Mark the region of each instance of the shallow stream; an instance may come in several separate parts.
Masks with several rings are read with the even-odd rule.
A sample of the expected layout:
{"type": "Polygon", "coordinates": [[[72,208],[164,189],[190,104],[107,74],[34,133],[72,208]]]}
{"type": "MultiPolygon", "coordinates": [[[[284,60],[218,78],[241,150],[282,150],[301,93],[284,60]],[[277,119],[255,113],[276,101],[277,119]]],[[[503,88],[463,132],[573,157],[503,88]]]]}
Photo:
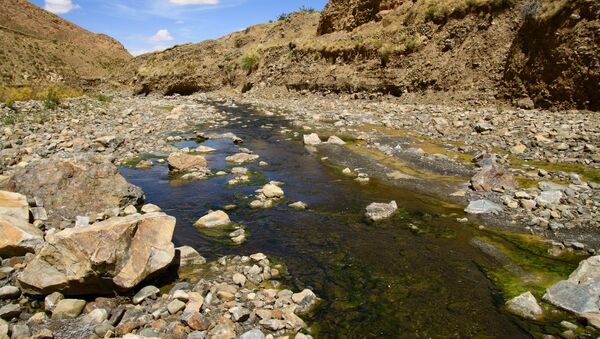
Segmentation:
{"type": "MultiPolygon", "coordinates": [[[[357,338],[442,337],[516,338],[537,336],[541,333],[555,333],[555,329],[543,323],[524,322],[504,312],[501,307],[504,301],[502,290],[489,279],[489,271],[506,265],[471,244],[474,237],[502,238],[472,225],[460,224],[455,220],[463,215],[462,209],[449,207],[433,199],[373,181],[363,186],[320,159],[320,155],[308,151],[299,139],[279,132],[283,126],[292,129],[284,119],[265,116],[248,108],[221,107],[235,120],[213,132],[232,132],[245,140],[243,145],[257,154],[270,165],[262,168],[256,163],[245,166],[256,173],[250,185],[227,186],[230,176],[216,177],[199,181],[182,181],[169,176],[167,165],[156,165],[150,170],[122,169],[122,173],[129,181],[143,189],[149,202],[159,205],[167,213],[178,218],[174,241],[177,245],[190,245],[210,260],[225,255],[245,255],[260,251],[285,263],[291,276],[290,284],[297,288],[311,287],[325,302],[306,319],[313,323],[314,334],[319,337],[357,338]],[[221,209],[227,204],[236,204],[238,208],[228,212],[232,220],[247,227],[249,239],[239,247],[202,234],[192,224],[209,210],[221,209]],[[250,209],[248,197],[270,179],[284,182],[285,200],[270,209],[250,209]],[[363,217],[365,207],[372,202],[387,202],[395,199],[400,209],[392,219],[375,224],[367,223],[363,217]],[[290,208],[286,204],[300,200],[308,204],[309,210],[301,211],[290,208]]],[[[228,140],[209,140],[201,144],[218,149],[216,153],[206,156],[213,172],[234,167],[224,161],[225,156],[237,153],[238,147],[228,140]]],[[[557,273],[563,274],[573,268],[573,262],[560,263],[557,273]]],[[[197,142],[189,141],[177,144],[182,147],[195,147],[197,142]]]]}

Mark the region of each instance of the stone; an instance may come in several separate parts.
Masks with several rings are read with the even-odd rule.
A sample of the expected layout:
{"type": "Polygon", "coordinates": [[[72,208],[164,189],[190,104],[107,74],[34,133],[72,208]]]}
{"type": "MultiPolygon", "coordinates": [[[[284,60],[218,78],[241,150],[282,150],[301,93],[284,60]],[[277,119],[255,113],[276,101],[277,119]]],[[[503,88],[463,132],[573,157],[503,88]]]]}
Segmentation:
{"type": "Polygon", "coordinates": [[[378,221],[389,218],[395,213],[398,208],[397,204],[394,200],[389,203],[372,203],[367,206],[365,215],[369,220],[374,221],[378,221]]]}
{"type": "Polygon", "coordinates": [[[130,205],[123,209],[123,213],[126,215],[132,215],[138,213],[136,206],[130,205]]]}
{"type": "Polygon", "coordinates": [[[167,305],[167,308],[170,314],[175,314],[185,308],[186,304],[180,300],[176,299],[172,301],[167,305]]]}
{"type": "Polygon", "coordinates": [[[210,321],[207,318],[202,316],[198,311],[186,311],[182,314],[181,319],[182,321],[193,330],[198,331],[203,331],[208,329],[210,325],[210,321]]]}
{"type": "Polygon", "coordinates": [[[155,298],[160,294],[160,290],[156,287],[151,285],[147,285],[149,286],[146,286],[136,293],[132,299],[133,304],[135,305],[139,304],[147,298],[155,298]]]}
{"type": "Polygon", "coordinates": [[[21,306],[17,304],[8,304],[1,307],[0,308],[0,318],[2,319],[9,320],[13,318],[18,317],[21,313],[21,306]]]}
{"type": "Polygon", "coordinates": [[[187,303],[185,308],[185,312],[192,311],[199,311],[204,303],[204,299],[201,294],[202,293],[191,291],[188,294],[189,299],[187,303]]]}
{"type": "Polygon", "coordinates": [[[18,298],[22,294],[21,293],[20,289],[14,286],[8,285],[6,286],[0,287],[0,299],[14,299],[18,298]]]}
{"type": "Polygon", "coordinates": [[[279,187],[273,184],[265,184],[267,185],[263,186],[262,191],[263,195],[268,198],[280,198],[284,196],[284,194],[283,190],[279,187]]]}
{"type": "Polygon", "coordinates": [[[235,325],[231,320],[224,317],[221,317],[215,322],[213,327],[208,331],[207,336],[208,338],[217,339],[236,339],[235,329],[235,325]]]}
{"type": "Polygon", "coordinates": [[[45,311],[50,312],[52,312],[60,301],[64,299],[64,295],[58,292],[55,292],[45,297],[44,302],[44,307],[45,311]]]}
{"type": "Polygon", "coordinates": [[[285,328],[285,322],[281,320],[273,319],[263,319],[259,321],[259,324],[265,328],[265,329],[273,331],[277,331],[281,329],[285,328]]]}
{"type": "Polygon", "coordinates": [[[301,201],[300,201],[289,204],[288,206],[298,210],[304,210],[308,208],[308,205],[305,203],[301,201]]]}
{"type": "Polygon", "coordinates": [[[327,143],[331,144],[340,145],[344,145],[347,143],[338,137],[334,135],[328,138],[327,143]]]}
{"type": "Polygon", "coordinates": [[[313,133],[312,134],[308,134],[303,136],[303,141],[305,145],[311,146],[315,146],[321,144],[321,141],[318,135],[319,134],[313,133]]]}
{"type": "Polygon", "coordinates": [[[93,324],[99,325],[108,319],[108,312],[106,309],[102,308],[98,308],[93,310],[89,313],[86,316],[87,321],[93,324]]]}
{"type": "Polygon", "coordinates": [[[197,147],[196,147],[194,151],[201,154],[214,152],[217,150],[214,148],[202,145],[201,145],[197,147]]]}
{"type": "Polygon", "coordinates": [[[237,273],[235,273],[232,278],[234,283],[243,287],[245,284],[247,279],[246,278],[243,274],[237,273]]]}
{"type": "Polygon", "coordinates": [[[208,170],[207,168],[208,164],[206,160],[203,156],[199,155],[186,154],[179,152],[174,152],[176,153],[171,153],[167,159],[168,166],[170,171],[175,172],[194,172],[198,171],[203,172],[208,170]]]}
{"type": "Polygon", "coordinates": [[[26,166],[18,168],[7,185],[13,191],[19,192],[28,196],[36,196],[44,202],[44,207],[48,213],[48,225],[57,225],[64,220],[73,220],[80,215],[86,215],[91,212],[98,212],[131,204],[136,205],[144,201],[144,195],[141,189],[129,183],[119,172],[118,168],[106,159],[90,155],[65,159],[57,156],[33,162],[26,166]]]}
{"type": "Polygon", "coordinates": [[[535,105],[532,99],[528,97],[524,97],[517,100],[516,104],[519,108],[528,109],[534,109],[535,107],[535,105]]]}
{"type": "Polygon", "coordinates": [[[86,216],[77,216],[76,219],[75,227],[86,227],[90,225],[90,218],[86,216]]]}
{"type": "Polygon", "coordinates": [[[210,212],[206,215],[197,220],[194,224],[197,227],[204,227],[208,228],[215,227],[220,227],[230,225],[231,221],[228,215],[223,211],[219,210],[210,212]]]}
{"type": "Polygon", "coordinates": [[[206,331],[195,331],[188,334],[187,339],[205,339],[206,337],[206,331]]]}
{"type": "Polygon", "coordinates": [[[10,215],[0,215],[0,234],[3,234],[0,238],[0,256],[5,257],[21,256],[26,254],[35,252],[36,248],[43,243],[43,232],[31,224],[25,219],[18,218],[10,215]]]}
{"type": "Polygon", "coordinates": [[[104,338],[108,332],[114,332],[115,328],[110,323],[106,322],[103,323],[98,325],[94,328],[94,333],[98,336],[102,338],[104,338]]]}
{"type": "Polygon", "coordinates": [[[471,186],[477,191],[491,191],[496,188],[513,189],[517,187],[517,183],[510,170],[492,160],[491,162],[482,167],[471,179],[471,186]]]}
{"type": "Polygon", "coordinates": [[[304,289],[303,291],[298,293],[292,294],[291,300],[298,305],[297,311],[301,312],[305,312],[311,309],[318,299],[316,295],[312,291],[308,289],[304,289]]]}
{"type": "Polygon", "coordinates": [[[154,164],[153,163],[151,160],[147,159],[145,160],[143,160],[139,161],[135,167],[138,169],[148,169],[152,168],[154,164]]]}
{"type": "Polygon", "coordinates": [[[238,164],[250,163],[255,161],[259,159],[259,155],[254,154],[242,153],[238,153],[233,155],[226,157],[226,161],[231,163],[238,164]]]}
{"type": "Polygon", "coordinates": [[[180,289],[173,292],[172,297],[172,299],[176,299],[186,302],[190,299],[189,298],[188,292],[180,289]]]}
{"type": "Polygon", "coordinates": [[[231,318],[236,322],[242,322],[246,321],[249,317],[251,312],[247,309],[242,307],[237,307],[237,306],[230,309],[229,310],[230,315],[231,313],[231,318]]]}
{"type": "Polygon", "coordinates": [[[499,205],[486,199],[481,199],[479,200],[471,201],[464,211],[470,214],[496,214],[502,211],[502,207],[499,205]]]}
{"type": "Polygon", "coordinates": [[[16,325],[12,326],[12,330],[11,339],[18,339],[31,338],[31,334],[30,330],[28,326],[24,324],[14,324],[16,325]]]}
{"type": "Polygon", "coordinates": [[[52,238],[31,261],[18,277],[19,284],[24,291],[31,294],[45,294],[57,291],[71,295],[110,293],[115,289],[122,290],[130,290],[148,277],[166,268],[173,260],[175,251],[172,239],[176,219],[161,212],[143,215],[138,214],[122,217],[114,217],[85,228],[72,228],[56,233],[52,238]]]}
{"type": "Polygon", "coordinates": [[[29,221],[29,205],[26,196],[21,194],[5,191],[0,191],[0,216],[9,216],[19,220],[29,221]]]}
{"type": "Polygon", "coordinates": [[[510,153],[517,155],[523,154],[526,150],[527,148],[525,145],[521,144],[517,144],[509,149],[510,153]]]}
{"type": "Polygon", "coordinates": [[[206,263],[206,259],[202,256],[193,248],[189,246],[182,246],[175,249],[176,253],[176,257],[179,258],[179,270],[186,269],[194,268],[202,265],[206,263]]]}
{"type": "Polygon", "coordinates": [[[512,313],[521,317],[534,320],[538,320],[542,318],[543,312],[541,308],[536,299],[531,292],[528,291],[522,294],[507,301],[505,305],[508,311],[512,313]]]}
{"type": "Polygon", "coordinates": [[[56,307],[52,313],[52,320],[64,319],[75,318],[80,315],[84,308],[86,304],[86,300],[72,299],[63,299],[58,303],[56,307]]]}
{"type": "Polygon", "coordinates": [[[589,323],[600,329],[600,306],[598,302],[600,298],[600,256],[597,255],[581,261],[577,269],[570,275],[568,279],[559,282],[549,287],[543,297],[543,300],[547,302],[563,309],[574,313],[580,317],[588,319],[589,323]]]}
{"type": "Polygon", "coordinates": [[[146,213],[150,213],[161,212],[161,208],[159,206],[152,204],[146,204],[142,206],[141,211],[141,212],[146,213]]]}
{"type": "Polygon", "coordinates": [[[538,205],[544,207],[550,207],[559,205],[563,195],[561,191],[545,191],[540,193],[536,199],[537,206],[538,205]]]}
{"type": "Polygon", "coordinates": [[[237,338],[240,339],[264,339],[266,338],[263,332],[258,329],[252,329],[252,330],[245,332],[237,338]]]}

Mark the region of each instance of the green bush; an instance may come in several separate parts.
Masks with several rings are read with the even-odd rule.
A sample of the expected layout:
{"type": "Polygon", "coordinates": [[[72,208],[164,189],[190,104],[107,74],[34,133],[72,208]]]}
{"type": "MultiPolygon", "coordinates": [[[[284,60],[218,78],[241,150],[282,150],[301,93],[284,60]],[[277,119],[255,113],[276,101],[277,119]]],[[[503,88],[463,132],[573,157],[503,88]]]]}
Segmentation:
{"type": "Polygon", "coordinates": [[[53,88],[49,89],[46,97],[44,100],[44,107],[47,109],[51,109],[53,110],[57,108],[61,100],[53,88]]]}
{"type": "Polygon", "coordinates": [[[425,18],[426,22],[431,21],[432,21],[435,19],[436,11],[437,13],[437,8],[434,6],[429,6],[425,12],[425,18]]]}
{"type": "Polygon", "coordinates": [[[113,98],[112,96],[108,96],[103,94],[98,94],[95,96],[97,100],[101,102],[108,103],[112,102],[113,98]]]}
{"type": "Polygon", "coordinates": [[[249,74],[258,69],[259,64],[260,62],[260,58],[259,54],[255,51],[250,51],[252,52],[248,52],[242,56],[240,63],[241,68],[249,74]]]}

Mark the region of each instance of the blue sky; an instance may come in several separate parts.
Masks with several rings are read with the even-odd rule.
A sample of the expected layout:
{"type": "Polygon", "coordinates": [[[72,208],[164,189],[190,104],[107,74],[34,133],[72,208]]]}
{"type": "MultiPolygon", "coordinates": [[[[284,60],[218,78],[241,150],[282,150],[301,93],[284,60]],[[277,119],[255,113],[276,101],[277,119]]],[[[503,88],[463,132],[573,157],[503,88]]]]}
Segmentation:
{"type": "Polygon", "coordinates": [[[177,44],[200,41],[219,37],[255,24],[275,20],[282,13],[291,12],[303,6],[321,10],[328,0],[155,0],[31,0],[29,1],[56,14],[92,32],[108,34],[121,42],[132,54],[136,55],[155,50],[163,49],[177,44]]]}

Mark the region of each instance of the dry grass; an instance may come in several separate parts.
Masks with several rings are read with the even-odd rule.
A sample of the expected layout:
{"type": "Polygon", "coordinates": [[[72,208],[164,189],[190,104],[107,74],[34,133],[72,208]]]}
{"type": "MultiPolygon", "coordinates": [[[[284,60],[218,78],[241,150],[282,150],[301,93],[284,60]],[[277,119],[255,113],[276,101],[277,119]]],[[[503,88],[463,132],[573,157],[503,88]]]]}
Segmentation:
{"type": "Polygon", "coordinates": [[[84,94],[83,90],[73,88],[66,86],[52,85],[54,86],[36,87],[25,86],[19,87],[0,87],[0,102],[6,103],[7,105],[11,105],[18,101],[35,100],[43,100],[56,103],[67,98],[80,96],[84,94]]]}
{"type": "Polygon", "coordinates": [[[456,16],[460,17],[465,15],[470,12],[476,12],[484,8],[493,9],[512,6],[516,0],[419,0],[411,7],[409,16],[418,21],[425,21],[442,22],[452,16],[456,16]]]}

